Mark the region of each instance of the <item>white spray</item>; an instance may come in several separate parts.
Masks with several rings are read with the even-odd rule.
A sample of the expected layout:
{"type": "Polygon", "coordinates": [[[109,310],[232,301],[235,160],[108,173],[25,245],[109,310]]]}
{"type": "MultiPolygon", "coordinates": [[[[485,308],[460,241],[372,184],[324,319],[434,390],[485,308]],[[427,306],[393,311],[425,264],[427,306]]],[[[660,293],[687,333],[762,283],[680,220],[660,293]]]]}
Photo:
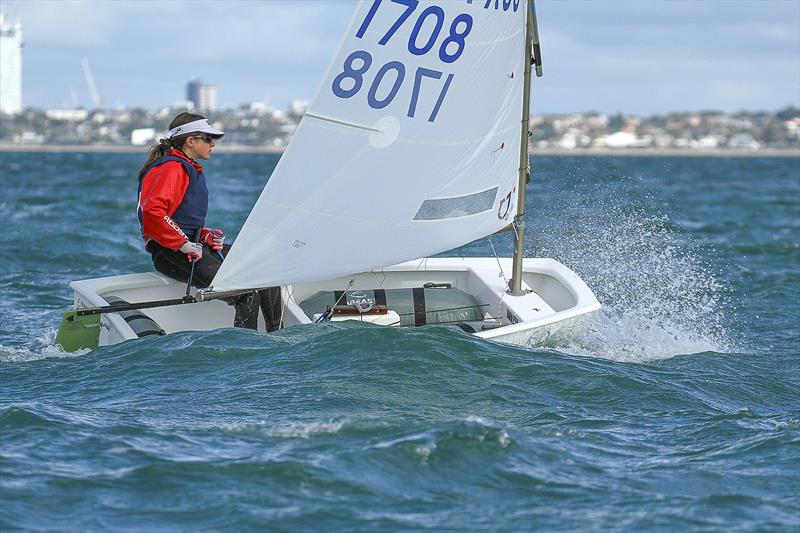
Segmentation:
{"type": "Polygon", "coordinates": [[[687,241],[669,227],[667,217],[630,209],[605,205],[605,210],[590,209],[591,216],[583,219],[570,218],[568,231],[562,226],[539,232],[533,255],[557,258],[572,268],[587,282],[603,305],[602,310],[587,321],[585,330],[578,339],[556,347],[571,353],[596,356],[622,361],[652,361],[680,355],[711,351],[726,352],[733,350],[726,331],[725,291],[714,275],[700,260],[697,245],[687,241]]]}

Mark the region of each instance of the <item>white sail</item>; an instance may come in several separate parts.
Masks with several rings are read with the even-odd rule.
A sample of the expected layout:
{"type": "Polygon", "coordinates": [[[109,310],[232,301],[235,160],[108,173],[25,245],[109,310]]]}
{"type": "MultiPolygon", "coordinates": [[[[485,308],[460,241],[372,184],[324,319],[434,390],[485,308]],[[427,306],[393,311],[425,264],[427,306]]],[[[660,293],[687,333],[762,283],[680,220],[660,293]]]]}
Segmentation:
{"type": "Polygon", "coordinates": [[[516,207],[523,81],[526,4],[524,0],[442,0],[429,2],[412,0],[370,0],[359,2],[344,39],[292,141],[254,207],[212,284],[215,290],[233,290],[321,280],[369,270],[445,251],[495,232],[511,223],[516,207]]]}

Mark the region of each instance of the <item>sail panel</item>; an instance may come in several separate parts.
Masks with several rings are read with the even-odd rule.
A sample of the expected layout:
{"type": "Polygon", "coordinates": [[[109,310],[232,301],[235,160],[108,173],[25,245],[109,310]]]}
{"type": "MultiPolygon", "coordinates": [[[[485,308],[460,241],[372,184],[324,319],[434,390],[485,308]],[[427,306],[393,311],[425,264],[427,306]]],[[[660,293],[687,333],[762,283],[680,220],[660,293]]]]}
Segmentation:
{"type": "Polygon", "coordinates": [[[339,49],[315,97],[213,282],[215,290],[253,288],[328,279],[445,251],[505,228],[515,214],[523,82],[525,7],[519,0],[483,1],[396,2],[371,0],[360,3],[339,49]],[[471,199],[455,210],[447,201],[471,199]]]}
{"type": "Polygon", "coordinates": [[[419,210],[415,215],[414,220],[439,220],[467,216],[480,213],[491,210],[497,195],[498,187],[494,188],[478,193],[452,198],[433,199],[425,200],[419,210]]]}

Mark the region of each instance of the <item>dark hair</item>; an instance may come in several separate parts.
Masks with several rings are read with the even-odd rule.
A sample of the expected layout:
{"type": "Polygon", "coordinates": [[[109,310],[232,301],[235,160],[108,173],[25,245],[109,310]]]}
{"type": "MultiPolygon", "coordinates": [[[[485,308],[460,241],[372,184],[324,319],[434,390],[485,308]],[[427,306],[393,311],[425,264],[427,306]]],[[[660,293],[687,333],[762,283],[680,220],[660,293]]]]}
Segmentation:
{"type": "MultiPolygon", "coordinates": [[[[140,170],[138,178],[141,180],[146,167],[156,160],[166,156],[172,148],[181,150],[186,141],[193,133],[189,133],[177,136],[170,139],[160,139],[158,144],[151,147],[148,153],[148,158],[140,170]]],[[[207,118],[198,114],[186,112],[182,112],[173,118],[169,124],[168,129],[172,129],[185,124],[207,118]]]]}

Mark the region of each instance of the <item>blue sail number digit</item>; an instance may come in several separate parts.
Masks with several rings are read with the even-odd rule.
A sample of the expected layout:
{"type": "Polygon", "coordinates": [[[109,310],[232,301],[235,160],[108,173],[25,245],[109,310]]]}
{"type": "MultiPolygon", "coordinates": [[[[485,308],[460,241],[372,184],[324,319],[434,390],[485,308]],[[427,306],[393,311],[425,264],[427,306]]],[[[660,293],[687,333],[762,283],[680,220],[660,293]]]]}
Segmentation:
{"type": "Polygon", "coordinates": [[[443,73],[435,70],[419,67],[416,72],[415,79],[412,91],[412,95],[407,114],[408,118],[413,118],[415,115],[419,93],[421,88],[422,78],[425,77],[429,77],[435,79],[440,79],[443,73]]]}
{"type": "Polygon", "coordinates": [[[396,95],[403,81],[405,74],[405,66],[401,63],[397,61],[391,61],[380,68],[372,84],[368,93],[368,102],[370,106],[375,109],[381,109],[389,105],[396,95]],[[377,91],[387,72],[394,69],[397,73],[395,81],[387,96],[382,100],[378,100],[376,96],[377,91]]]}
{"type": "Polygon", "coordinates": [[[335,77],[332,86],[333,93],[340,98],[349,98],[358,93],[363,84],[363,75],[370,68],[372,61],[372,57],[367,51],[355,51],[348,56],[344,63],[343,71],[335,77]],[[350,89],[343,89],[342,82],[346,79],[353,79],[353,87],[350,89]],[[362,65],[358,69],[353,68],[353,64],[356,59],[362,60],[362,65]]]}
{"type": "Polygon", "coordinates": [[[438,114],[448,90],[455,74],[450,73],[447,78],[443,87],[435,104],[431,114],[427,122],[434,122],[438,114]]]}
{"type": "Polygon", "coordinates": [[[445,14],[441,7],[434,5],[425,9],[420,15],[412,31],[409,39],[408,48],[409,52],[415,55],[423,55],[430,51],[439,35],[444,22],[445,14]],[[421,28],[429,14],[434,15],[436,19],[434,28],[426,44],[420,48],[417,45],[417,41],[421,28]]]}
{"type": "Polygon", "coordinates": [[[439,51],[439,59],[446,63],[452,63],[460,57],[464,50],[466,37],[471,31],[473,24],[473,20],[471,16],[463,12],[454,19],[450,27],[450,34],[443,42],[439,51]],[[449,45],[453,43],[457,44],[454,54],[448,54],[447,50],[449,45]],[[457,28],[462,21],[464,24],[463,29],[460,33],[457,28]]]}
{"type": "Polygon", "coordinates": [[[362,38],[366,31],[366,30],[374,17],[381,2],[381,0],[374,0],[373,4],[370,9],[356,34],[356,38],[362,38]]]}
{"type": "Polygon", "coordinates": [[[395,22],[379,42],[380,45],[386,45],[390,39],[410,15],[418,5],[418,0],[392,0],[392,2],[406,6],[406,9],[395,22]]]}

